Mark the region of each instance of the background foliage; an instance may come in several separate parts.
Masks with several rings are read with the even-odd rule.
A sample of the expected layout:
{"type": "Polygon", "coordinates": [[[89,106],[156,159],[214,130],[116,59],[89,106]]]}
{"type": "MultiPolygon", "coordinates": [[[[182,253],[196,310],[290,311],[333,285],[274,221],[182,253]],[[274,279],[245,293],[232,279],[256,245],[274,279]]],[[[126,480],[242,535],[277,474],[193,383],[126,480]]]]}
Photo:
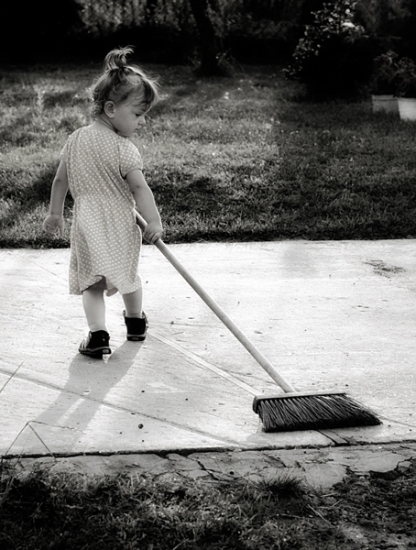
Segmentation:
{"type": "Polygon", "coordinates": [[[140,141],[148,175],[166,222],[166,238],[171,242],[201,240],[247,240],[285,238],[338,239],[410,237],[416,235],[415,196],[414,125],[391,118],[373,116],[368,98],[358,95],[340,103],[336,97],[354,83],[362,84],[370,75],[369,60],[393,47],[400,57],[415,57],[416,1],[405,0],[199,0],[209,2],[210,19],[220,40],[222,52],[234,69],[226,76],[201,79],[191,68],[198,57],[198,35],[189,0],[40,0],[35,2],[7,2],[6,20],[15,40],[8,42],[10,34],[0,34],[4,66],[0,74],[0,246],[68,246],[68,238],[46,242],[41,226],[59,153],[69,133],[90,121],[86,88],[100,71],[103,56],[109,48],[125,44],[136,45],[136,58],[162,79],[163,98],[150,117],[147,129],[140,141]],[[282,78],[281,65],[296,69],[292,76],[302,80],[302,84],[282,78]],[[312,95],[329,91],[325,105],[317,103],[312,95]],[[149,60],[158,61],[156,68],[149,60]]]}
{"type": "Polygon", "coordinates": [[[287,77],[301,80],[306,84],[310,94],[317,97],[327,97],[355,95],[359,92],[360,86],[368,82],[372,71],[372,65],[374,53],[371,40],[365,32],[364,27],[356,22],[355,0],[336,0],[333,2],[324,4],[323,8],[312,13],[312,22],[305,27],[304,35],[299,41],[293,55],[293,61],[286,71],[287,77]]]}
{"type": "MultiPolygon", "coordinates": [[[[6,23],[8,32],[0,33],[0,54],[3,62],[19,61],[34,63],[46,57],[72,58],[76,57],[101,59],[109,47],[127,43],[135,45],[143,61],[162,62],[189,62],[197,55],[198,37],[189,0],[21,0],[17,2],[8,1],[2,9],[2,20],[6,23]]],[[[291,56],[304,32],[306,25],[312,22],[314,12],[323,8],[324,4],[333,5],[338,0],[237,0],[209,0],[211,18],[222,44],[223,53],[238,61],[269,62],[279,62],[291,56]]],[[[356,23],[362,26],[366,34],[376,41],[379,49],[385,51],[392,49],[401,55],[416,58],[416,35],[414,31],[416,20],[416,3],[412,0],[360,0],[356,3],[356,23]]]]}

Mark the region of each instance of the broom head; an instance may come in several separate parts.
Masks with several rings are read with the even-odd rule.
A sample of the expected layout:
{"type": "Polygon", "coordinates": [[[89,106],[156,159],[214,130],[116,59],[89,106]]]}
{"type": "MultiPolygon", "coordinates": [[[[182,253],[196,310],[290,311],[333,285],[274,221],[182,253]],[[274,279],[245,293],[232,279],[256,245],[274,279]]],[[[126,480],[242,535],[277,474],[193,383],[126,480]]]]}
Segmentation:
{"type": "Polygon", "coordinates": [[[364,426],[373,426],[381,424],[375,413],[355,401],[343,393],[323,392],[318,394],[306,393],[288,393],[281,396],[263,396],[255,397],[253,404],[253,409],[259,416],[263,424],[263,431],[270,432],[329,429],[364,426]]]}

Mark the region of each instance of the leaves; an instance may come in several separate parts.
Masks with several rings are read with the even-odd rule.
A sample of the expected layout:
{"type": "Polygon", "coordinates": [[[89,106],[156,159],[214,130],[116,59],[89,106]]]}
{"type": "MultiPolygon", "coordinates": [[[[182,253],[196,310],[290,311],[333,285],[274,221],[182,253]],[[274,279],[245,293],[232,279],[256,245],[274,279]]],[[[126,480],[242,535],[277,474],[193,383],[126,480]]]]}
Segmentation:
{"type": "Polygon", "coordinates": [[[305,28],[304,35],[299,41],[292,57],[292,62],[285,70],[286,76],[291,79],[297,79],[305,83],[312,92],[312,90],[319,95],[336,96],[342,95],[349,91],[357,93],[358,89],[354,85],[355,81],[359,82],[368,78],[361,66],[367,62],[368,50],[366,53],[365,33],[364,28],[355,23],[355,0],[336,0],[332,3],[325,3],[322,9],[313,14],[313,22],[305,28]]]}

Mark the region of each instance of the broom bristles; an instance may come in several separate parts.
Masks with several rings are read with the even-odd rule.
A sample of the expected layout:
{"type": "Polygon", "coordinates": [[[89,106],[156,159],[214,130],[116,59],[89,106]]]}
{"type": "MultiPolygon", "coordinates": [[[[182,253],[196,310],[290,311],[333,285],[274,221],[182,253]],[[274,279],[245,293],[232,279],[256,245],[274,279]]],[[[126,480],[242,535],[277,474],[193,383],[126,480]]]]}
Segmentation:
{"type": "Polygon", "coordinates": [[[253,406],[263,423],[264,432],[271,432],[305,430],[330,429],[350,427],[379,425],[381,422],[373,411],[363,406],[344,394],[324,394],[320,395],[305,395],[271,398],[255,398],[253,406]]]}

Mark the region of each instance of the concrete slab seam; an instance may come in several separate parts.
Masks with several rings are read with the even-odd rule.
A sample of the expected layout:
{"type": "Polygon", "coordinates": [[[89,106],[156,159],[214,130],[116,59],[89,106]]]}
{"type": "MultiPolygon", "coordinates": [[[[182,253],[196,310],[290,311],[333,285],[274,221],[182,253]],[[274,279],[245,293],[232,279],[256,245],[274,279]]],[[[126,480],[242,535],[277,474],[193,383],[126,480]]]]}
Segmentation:
{"type": "Polygon", "coordinates": [[[175,342],[163,336],[159,333],[150,329],[149,334],[160,341],[182,353],[184,355],[196,362],[203,367],[213,372],[219,376],[227,380],[255,396],[260,394],[262,392],[258,392],[253,388],[243,382],[226,371],[206,361],[195,354],[187,350],[175,342]]]}
{"type": "Polygon", "coordinates": [[[12,379],[16,377],[19,370],[22,366],[24,363],[24,361],[22,361],[13,373],[6,372],[1,369],[0,368],[0,372],[1,372],[7,376],[7,375],[11,375],[9,377],[4,384],[0,389],[0,395],[3,391],[12,380],[12,379]]]}

